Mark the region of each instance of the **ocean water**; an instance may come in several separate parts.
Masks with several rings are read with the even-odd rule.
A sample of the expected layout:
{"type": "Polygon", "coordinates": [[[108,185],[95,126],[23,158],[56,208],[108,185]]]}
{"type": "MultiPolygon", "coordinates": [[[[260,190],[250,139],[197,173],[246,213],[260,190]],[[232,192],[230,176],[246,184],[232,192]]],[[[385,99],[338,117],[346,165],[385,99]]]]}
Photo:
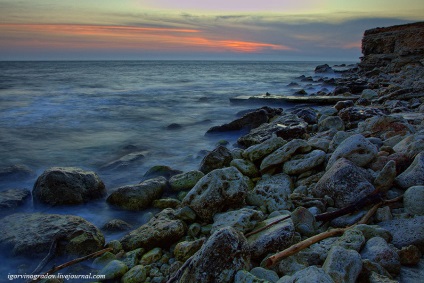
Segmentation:
{"type": "MultiPolygon", "coordinates": [[[[229,133],[204,136],[208,128],[235,120],[237,112],[264,106],[259,104],[241,105],[230,104],[229,98],[240,95],[253,95],[268,92],[272,94],[291,95],[302,87],[310,94],[322,87],[318,82],[304,82],[299,79],[300,75],[313,76],[315,80],[319,78],[313,73],[314,67],[324,62],[169,61],[67,61],[63,62],[0,62],[0,167],[23,164],[36,172],[34,178],[22,181],[0,180],[0,191],[12,187],[21,187],[31,189],[38,175],[51,166],[73,166],[97,172],[109,191],[119,186],[138,183],[149,168],[155,165],[166,165],[182,171],[198,169],[205,150],[212,150],[220,140],[227,140],[230,148],[234,147],[235,141],[241,133],[229,133]],[[106,170],[107,165],[128,154],[141,154],[142,158],[119,170],[106,170]],[[292,82],[299,83],[297,87],[287,85],[292,82]],[[178,123],[178,127],[168,127],[178,123]]],[[[124,212],[108,206],[103,199],[79,206],[51,207],[36,206],[30,201],[21,210],[29,212],[37,211],[79,215],[99,226],[114,218],[121,218],[136,226],[145,222],[143,213],[124,212]]],[[[271,106],[290,108],[297,105],[280,104],[271,106]]],[[[106,235],[107,240],[119,237],[119,235],[106,235]]]]}

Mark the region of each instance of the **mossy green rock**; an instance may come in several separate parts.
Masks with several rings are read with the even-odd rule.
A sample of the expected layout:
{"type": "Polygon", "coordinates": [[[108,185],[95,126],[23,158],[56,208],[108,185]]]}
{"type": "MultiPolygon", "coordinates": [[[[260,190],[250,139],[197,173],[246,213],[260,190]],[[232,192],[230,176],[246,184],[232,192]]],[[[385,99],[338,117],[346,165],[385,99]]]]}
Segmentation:
{"type": "Polygon", "coordinates": [[[253,162],[257,161],[262,159],[277,149],[281,147],[287,143],[285,140],[280,137],[274,136],[269,139],[259,144],[250,146],[250,147],[245,150],[244,150],[243,154],[242,154],[244,158],[248,159],[253,162]]]}
{"type": "Polygon", "coordinates": [[[142,256],[141,261],[142,264],[146,265],[151,264],[157,261],[161,258],[163,253],[161,248],[154,248],[142,256]]]}
{"type": "Polygon", "coordinates": [[[140,261],[145,251],[143,248],[140,248],[133,250],[126,253],[122,259],[122,263],[123,261],[128,267],[130,269],[139,264],[140,261]]]}
{"type": "Polygon", "coordinates": [[[153,207],[161,209],[170,208],[177,208],[180,204],[181,203],[179,200],[171,198],[165,198],[163,199],[154,200],[153,203],[153,207]]]}
{"type": "Polygon", "coordinates": [[[118,279],[122,277],[128,270],[128,268],[126,264],[121,261],[117,260],[113,260],[102,269],[98,272],[98,275],[104,275],[106,280],[114,279],[118,279]]]}
{"type": "Polygon", "coordinates": [[[248,160],[242,159],[233,159],[230,164],[232,166],[233,166],[239,170],[242,174],[251,178],[254,178],[259,176],[259,171],[256,167],[254,163],[248,160]]]}
{"type": "Polygon", "coordinates": [[[236,274],[234,279],[234,283],[269,283],[269,281],[261,279],[258,278],[249,272],[245,270],[239,270],[236,274]]]}
{"type": "Polygon", "coordinates": [[[116,259],[116,255],[110,252],[107,252],[102,255],[103,256],[98,257],[93,261],[92,266],[94,267],[101,268],[107,265],[111,261],[116,259]]]}
{"type": "Polygon", "coordinates": [[[189,190],[194,187],[199,180],[204,176],[204,173],[200,171],[194,170],[195,171],[191,171],[180,174],[174,176],[169,179],[169,183],[171,187],[174,191],[180,191],[189,190]]]}
{"type": "Polygon", "coordinates": [[[148,274],[148,270],[145,266],[141,265],[136,265],[127,272],[121,279],[121,283],[136,283],[145,282],[146,279],[148,274]]]}
{"type": "Polygon", "coordinates": [[[176,259],[179,261],[184,262],[189,258],[201,248],[205,240],[204,238],[194,241],[184,241],[177,244],[174,250],[174,254],[176,259]]]}

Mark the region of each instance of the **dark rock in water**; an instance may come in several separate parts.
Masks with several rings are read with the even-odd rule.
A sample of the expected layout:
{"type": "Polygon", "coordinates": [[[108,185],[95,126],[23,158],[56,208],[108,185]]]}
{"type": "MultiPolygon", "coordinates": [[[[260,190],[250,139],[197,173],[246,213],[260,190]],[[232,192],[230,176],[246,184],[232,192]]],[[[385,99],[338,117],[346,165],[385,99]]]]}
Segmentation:
{"type": "Polygon", "coordinates": [[[0,209],[16,208],[17,207],[24,204],[25,201],[28,200],[31,194],[30,190],[26,189],[7,189],[9,190],[0,191],[0,209]]]}
{"type": "Polygon", "coordinates": [[[100,230],[90,223],[78,216],[35,213],[34,214],[18,213],[7,216],[0,220],[0,247],[2,251],[14,255],[19,255],[28,256],[34,258],[44,257],[48,252],[53,241],[59,241],[57,253],[78,256],[86,255],[101,249],[105,242],[104,237],[100,230]]]}
{"type": "Polygon", "coordinates": [[[298,138],[302,138],[306,133],[308,124],[304,120],[293,114],[286,114],[277,118],[270,123],[266,123],[255,129],[251,130],[249,134],[243,136],[238,139],[238,143],[246,147],[261,143],[266,140],[272,137],[273,134],[286,140],[290,140],[298,138]]]}
{"type": "Polygon", "coordinates": [[[320,65],[315,68],[315,73],[334,73],[334,70],[327,64],[322,64],[324,65],[320,65]]]}
{"type": "Polygon", "coordinates": [[[287,85],[289,87],[295,87],[299,86],[299,84],[295,82],[292,82],[287,85]]]}
{"type": "Polygon", "coordinates": [[[124,221],[119,219],[112,219],[103,225],[102,229],[109,232],[113,232],[126,231],[132,229],[132,225],[131,225],[124,221]]]}
{"type": "Polygon", "coordinates": [[[358,123],[372,117],[377,116],[385,116],[385,115],[380,109],[376,108],[364,107],[356,106],[352,106],[352,107],[341,109],[338,114],[339,117],[344,121],[345,125],[348,129],[351,129],[357,127],[358,123]]]}
{"type": "Polygon", "coordinates": [[[307,95],[307,92],[303,89],[297,91],[293,94],[298,95],[307,95]]]}
{"type": "Polygon", "coordinates": [[[163,177],[158,177],[156,178],[147,180],[137,185],[133,185],[121,187],[112,192],[108,197],[106,201],[110,204],[115,205],[123,209],[136,211],[144,209],[150,206],[153,201],[161,197],[167,185],[167,180],[163,177]]]}
{"type": "Polygon", "coordinates": [[[161,165],[157,165],[150,168],[143,176],[141,181],[146,181],[144,180],[152,179],[158,177],[163,177],[167,179],[167,180],[173,176],[179,174],[183,173],[183,172],[179,170],[175,170],[168,166],[161,165]]]}
{"type": "Polygon", "coordinates": [[[224,168],[229,166],[233,158],[230,151],[225,147],[223,146],[219,146],[211,152],[208,153],[203,159],[200,166],[200,171],[206,174],[216,169],[224,168]]]}
{"type": "Polygon", "coordinates": [[[182,128],[183,126],[177,123],[173,123],[169,125],[165,128],[168,130],[177,130],[182,128]]]}
{"type": "Polygon", "coordinates": [[[33,177],[35,177],[35,173],[28,167],[24,165],[21,165],[17,164],[19,165],[14,165],[0,168],[0,182],[7,181],[24,180],[29,179],[33,177]]]}
{"type": "Polygon", "coordinates": [[[104,183],[100,179],[97,174],[91,171],[84,171],[78,168],[70,167],[61,168],[59,167],[54,167],[46,170],[43,174],[39,176],[34,186],[33,193],[34,199],[50,205],[62,205],[79,204],[87,202],[91,200],[100,198],[106,195],[106,191],[104,183]]]}
{"type": "Polygon", "coordinates": [[[129,168],[131,166],[133,166],[138,163],[144,161],[146,155],[147,155],[148,151],[136,151],[138,152],[133,152],[125,155],[104,165],[99,168],[102,170],[125,170],[129,168]]]}
{"type": "Polygon", "coordinates": [[[175,243],[183,237],[187,231],[187,227],[185,223],[177,218],[173,209],[168,208],[159,213],[147,223],[132,231],[123,237],[120,241],[125,251],[130,251],[139,248],[143,248],[149,251],[153,247],[162,247],[160,248],[168,247],[175,243]]]}
{"type": "Polygon", "coordinates": [[[230,227],[226,227],[215,232],[195,255],[191,263],[184,271],[179,281],[179,282],[194,283],[200,282],[207,283],[219,282],[226,283],[233,282],[234,277],[238,270],[249,269],[250,265],[250,255],[249,246],[244,235],[230,227]]]}
{"type": "Polygon", "coordinates": [[[216,126],[209,129],[207,133],[223,132],[230,131],[234,131],[244,129],[251,129],[256,128],[262,124],[268,122],[270,118],[271,118],[282,113],[281,109],[267,107],[263,107],[251,112],[247,113],[242,117],[231,122],[220,126],[216,126]]]}

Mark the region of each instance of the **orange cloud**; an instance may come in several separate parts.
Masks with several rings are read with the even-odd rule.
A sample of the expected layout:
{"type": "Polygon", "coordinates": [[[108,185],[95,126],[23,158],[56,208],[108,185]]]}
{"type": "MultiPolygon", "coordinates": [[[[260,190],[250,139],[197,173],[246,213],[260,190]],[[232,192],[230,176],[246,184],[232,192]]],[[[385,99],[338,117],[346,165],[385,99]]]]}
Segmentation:
{"type": "Polygon", "coordinates": [[[355,42],[353,42],[347,43],[342,46],[342,48],[347,49],[361,49],[362,47],[362,43],[359,41],[355,42]]]}
{"type": "Polygon", "coordinates": [[[251,53],[258,52],[268,49],[275,50],[293,50],[287,46],[267,43],[236,40],[220,39],[218,38],[212,39],[205,36],[191,36],[194,34],[201,34],[202,31],[195,29],[165,28],[160,28],[129,26],[76,25],[54,24],[0,24],[0,32],[5,35],[4,39],[0,39],[0,44],[5,45],[26,46],[52,48],[81,49],[93,49],[98,48],[102,49],[133,50],[166,50],[170,51],[181,50],[191,50],[221,52],[227,51],[251,53]]]}

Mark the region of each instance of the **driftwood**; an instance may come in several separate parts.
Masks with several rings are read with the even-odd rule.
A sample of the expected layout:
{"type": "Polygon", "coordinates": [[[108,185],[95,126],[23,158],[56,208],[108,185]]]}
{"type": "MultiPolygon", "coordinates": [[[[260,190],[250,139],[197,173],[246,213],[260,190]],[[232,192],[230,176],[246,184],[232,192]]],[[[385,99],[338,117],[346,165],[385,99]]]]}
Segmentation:
{"type": "Polygon", "coordinates": [[[105,248],[105,249],[95,252],[83,257],[78,258],[60,265],[54,267],[42,275],[41,275],[36,279],[35,279],[30,282],[38,282],[43,279],[43,275],[45,278],[45,276],[53,274],[58,271],[65,268],[73,265],[80,262],[84,261],[88,259],[97,257],[105,253],[113,250],[113,248],[105,248]]]}

